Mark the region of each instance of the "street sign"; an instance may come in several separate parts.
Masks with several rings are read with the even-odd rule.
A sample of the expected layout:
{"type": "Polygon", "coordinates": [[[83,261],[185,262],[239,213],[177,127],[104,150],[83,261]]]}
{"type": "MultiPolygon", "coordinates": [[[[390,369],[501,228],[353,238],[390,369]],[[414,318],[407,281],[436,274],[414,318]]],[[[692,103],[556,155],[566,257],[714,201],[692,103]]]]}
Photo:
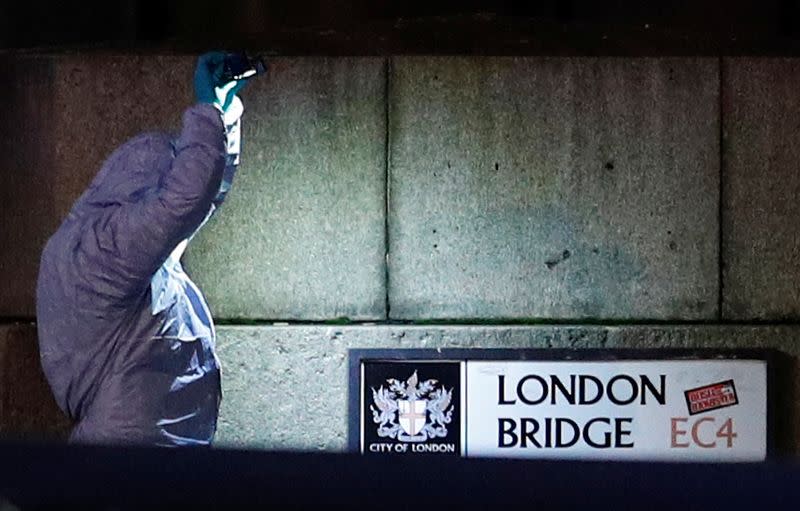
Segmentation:
{"type": "Polygon", "coordinates": [[[772,445],[770,415],[770,354],[751,350],[727,351],[501,350],[479,349],[469,350],[351,350],[350,447],[366,455],[400,455],[429,454],[478,457],[660,461],[765,461],[772,445]]]}

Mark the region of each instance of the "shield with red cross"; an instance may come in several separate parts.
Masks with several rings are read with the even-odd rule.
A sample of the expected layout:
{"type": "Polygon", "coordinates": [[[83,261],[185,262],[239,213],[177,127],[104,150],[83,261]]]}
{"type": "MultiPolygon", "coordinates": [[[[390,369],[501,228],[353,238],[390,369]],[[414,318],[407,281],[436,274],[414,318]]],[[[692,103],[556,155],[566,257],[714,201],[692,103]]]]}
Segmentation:
{"type": "Polygon", "coordinates": [[[398,400],[399,414],[399,422],[401,427],[408,435],[413,436],[417,435],[425,425],[426,421],[426,401],[422,400],[398,400]]]}

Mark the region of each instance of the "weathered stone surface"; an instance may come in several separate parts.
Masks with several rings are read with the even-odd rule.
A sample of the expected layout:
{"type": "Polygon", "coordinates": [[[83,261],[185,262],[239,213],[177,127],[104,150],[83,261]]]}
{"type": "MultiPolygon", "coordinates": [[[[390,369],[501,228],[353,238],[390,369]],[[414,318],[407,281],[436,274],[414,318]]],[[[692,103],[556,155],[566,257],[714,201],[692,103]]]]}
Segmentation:
{"type": "Polygon", "coordinates": [[[52,148],[56,138],[53,123],[54,111],[53,62],[46,58],[17,58],[0,56],[0,87],[8,96],[0,121],[0,214],[0,278],[3,284],[0,293],[0,317],[34,316],[35,286],[39,256],[46,239],[58,224],[57,214],[54,210],[54,203],[60,193],[55,183],[56,175],[53,166],[52,148]]]}
{"type": "Polygon", "coordinates": [[[709,319],[717,315],[719,145],[718,60],[714,59],[452,58],[406,57],[393,59],[390,96],[390,318],[598,318],[709,319]]]}
{"type": "Polygon", "coordinates": [[[273,59],[268,76],[253,82],[243,93],[246,110],[243,120],[243,158],[234,186],[224,207],[195,239],[187,252],[187,266],[207,295],[216,317],[258,319],[327,319],[332,318],[385,319],[385,76],[383,59],[306,59],[273,59]]]}
{"type": "Polygon", "coordinates": [[[759,319],[797,319],[800,315],[800,287],[796,284],[800,273],[800,238],[797,234],[797,224],[800,219],[800,176],[797,171],[800,160],[800,96],[797,85],[800,80],[800,59],[731,58],[724,61],[723,83],[724,157],[723,194],[723,314],[725,318],[738,320],[759,319]]]}
{"type": "MultiPolygon", "coordinates": [[[[616,349],[713,348],[775,348],[791,357],[792,371],[775,394],[785,407],[778,410],[779,441],[800,456],[800,366],[800,326],[591,326],[310,326],[225,326],[219,328],[219,354],[223,367],[223,397],[217,440],[218,446],[278,450],[310,450],[343,451],[347,449],[348,401],[348,350],[356,348],[416,349],[421,348],[597,348],[616,349]]],[[[70,423],[57,408],[39,367],[34,324],[0,326],[0,436],[64,438],[69,430],[70,423]]]]}
{"type": "Polygon", "coordinates": [[[13,439],[24,438],[56,441],[66,439],[71,428],[71,422],[56,404],[41,368],[37,343],[35,326],[31,324],[0,325],[0,438],[13,439]]]}

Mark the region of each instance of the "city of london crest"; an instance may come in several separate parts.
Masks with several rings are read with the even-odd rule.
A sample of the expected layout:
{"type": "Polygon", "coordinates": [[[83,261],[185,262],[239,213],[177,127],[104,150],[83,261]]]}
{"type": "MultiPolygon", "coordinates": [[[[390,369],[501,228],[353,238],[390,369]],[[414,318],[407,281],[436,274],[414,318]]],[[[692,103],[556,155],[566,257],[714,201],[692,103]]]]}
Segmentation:
{"type": "Polygon", "coordinates": [[[433,378],[420,383],[416,371],[404,382],[391,378],[386,380],[388,388],[381,387],[377,390],[372,387],[374,405],[370,405],[374,422],[379,425],[377,432],[380,437],[396,439],[403,442],[421,442],[435,438],[444,438],[447,434],[446,425],[451,422],[454,407],[451,403],[453,389],[447,390],[442,386],[437,387],[438,381],[433,378]]]}

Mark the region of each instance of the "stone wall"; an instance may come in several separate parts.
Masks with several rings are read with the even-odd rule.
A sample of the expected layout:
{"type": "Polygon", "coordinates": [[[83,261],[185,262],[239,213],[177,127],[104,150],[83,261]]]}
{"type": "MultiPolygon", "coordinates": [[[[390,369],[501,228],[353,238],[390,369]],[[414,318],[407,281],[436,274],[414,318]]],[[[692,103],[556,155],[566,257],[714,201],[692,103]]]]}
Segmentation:
{"type": "MultiPolygon", "coordinates": [[[[399,57],[388,58],[274,58],[270,74],[244,89],[243,161],[230,200],[190,246],[185,265],[206,294],[219,327],[220,356],[225,367],[225,396],[219,432],[221,444],[269,448],[342,450],[345,446],[346,349],[368,347],[773,347],[798,356],[800,245],[797,235],[800,151],[800,60],[749,58],[399,57]]],[[[41,378],[35,340],[35,285],[40,249],[112,149],[140,131],[178,129],[182,110],[192,102],[191,80],[194,57],[90,54],[0,55],[0,83],[11,97],[0,123],[0,272],[4,285],[0,299],[0,429],[5,435],[63,435],[69,424],[58,414],[41,378]]],[[[782,416],[797,439],[796,405],[782,416]]],[[[798,403],[797,384],[785,391],[798,403]]]]}

